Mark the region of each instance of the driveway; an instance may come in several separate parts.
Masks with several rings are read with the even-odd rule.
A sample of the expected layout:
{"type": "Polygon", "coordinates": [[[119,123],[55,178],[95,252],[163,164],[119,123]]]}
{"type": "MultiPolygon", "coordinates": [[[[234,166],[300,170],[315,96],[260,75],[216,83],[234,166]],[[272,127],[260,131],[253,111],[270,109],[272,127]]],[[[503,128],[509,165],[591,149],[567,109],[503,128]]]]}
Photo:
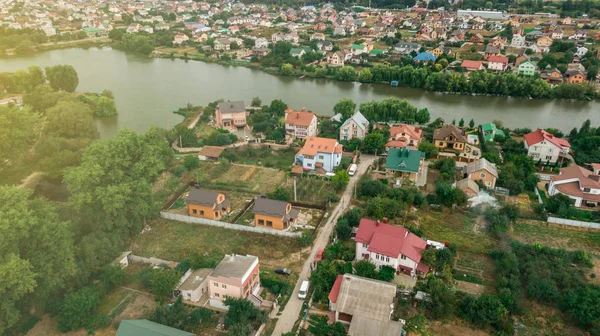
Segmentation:
{"type": "Polygon", "coordinates": [[[365,155],[363,154],[356,173],[351,179],[342,196],[338,204],[325,224],[318,233],[310,254],[303,267],[291,297],[288,302],[278,320],[272,335],[278,336],[291,331],[299,316],[304,300],[297,299],[297,293],[299,289],[301,282],[309,279],[310,273],[310,266],[316,255],[317,251],[324,249],[327,245],[337,219],[342,215],[349,204],[353,194],[355,185],[362,175],[366,172],[368,167],[372,164],[376,157],[372,155],[365,155]]]}

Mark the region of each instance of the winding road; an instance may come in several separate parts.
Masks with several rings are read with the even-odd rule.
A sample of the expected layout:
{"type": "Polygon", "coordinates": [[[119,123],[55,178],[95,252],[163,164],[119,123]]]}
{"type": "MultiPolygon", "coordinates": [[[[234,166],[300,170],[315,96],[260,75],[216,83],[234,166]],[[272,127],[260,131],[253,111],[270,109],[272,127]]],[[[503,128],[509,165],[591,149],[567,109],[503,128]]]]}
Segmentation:
{"type": "Polygon", "coordinates": [[[361,158],[356,174],[351,178],[349,183],[340,200],[325,224],[319,231],[310,254],[303,267],[291,297],[288,302],[278,320],[272,335],[278,336],[291,331],[295,323],[298,319],[304,300],[298,299],[297,294],[302,281],[309,279],[310,273],[310,266],[318,251],[324,249],[327,245],[337,219],[342,215],[350,203],[353,195],[355,186],[357,182],[376,158],[376,156],[362,154],[361,158]]]}

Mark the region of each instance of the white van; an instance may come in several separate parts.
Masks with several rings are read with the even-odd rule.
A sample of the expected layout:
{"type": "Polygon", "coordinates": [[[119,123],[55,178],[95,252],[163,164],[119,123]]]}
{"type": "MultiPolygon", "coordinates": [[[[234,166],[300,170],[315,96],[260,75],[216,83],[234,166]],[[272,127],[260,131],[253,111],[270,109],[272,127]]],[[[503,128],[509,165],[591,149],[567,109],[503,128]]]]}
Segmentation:
{"type": "Polygon", "coordinates": [[[301,286],[298,292],[298,298],[303,300],[306,298],[309,288],[309,281],[306,280],[301,283],[301,286]]]}
{"type": "Polygon", "coordinates": [[[349,166],[348,174],[351,176],[352,176],[356,173],[357,167],[357,165],[355,164],[351,164],[350,168],[349,166]]]}

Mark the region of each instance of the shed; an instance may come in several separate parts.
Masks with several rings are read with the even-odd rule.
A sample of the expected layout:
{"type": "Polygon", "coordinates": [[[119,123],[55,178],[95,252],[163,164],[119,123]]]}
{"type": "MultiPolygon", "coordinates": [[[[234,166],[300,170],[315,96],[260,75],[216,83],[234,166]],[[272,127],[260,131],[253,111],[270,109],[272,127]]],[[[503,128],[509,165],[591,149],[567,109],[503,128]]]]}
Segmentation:
{"type": "Polygon", "coordinates": [[[203,146],[198,153],[198,158],[203,161],[210,160],[218,160],[225,149],[224,147],[212,146],[203,146]]]}

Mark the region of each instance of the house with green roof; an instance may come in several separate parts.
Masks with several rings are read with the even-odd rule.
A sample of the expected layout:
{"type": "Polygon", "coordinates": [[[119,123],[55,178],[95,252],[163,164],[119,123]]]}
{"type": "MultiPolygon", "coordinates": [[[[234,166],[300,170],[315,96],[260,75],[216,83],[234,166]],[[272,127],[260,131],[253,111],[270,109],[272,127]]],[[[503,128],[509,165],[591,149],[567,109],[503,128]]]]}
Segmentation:
{"type": "Polygon", "coordinates": [[[353,55],[358,55],[369,52],[367,46],[360,44],[352,44],[351,47],[351,51],[353,55]]]}
{"type": "Polygon", "coordinates": [[[504,137],[506,136],[503,130],[497,128],[495,124],[491,122],[486,124],[480,125],[480,130],[482,137],[483,137],[485,142],[493,141],[496,135],[499,135],[504,137]]]}
{"type": "Polygon", "coordinates": [[[170,327],[144,319],[138,320],[122,320],[117,331],[116,336],[194,336],[195,334],[170,327]]]}
{"type": "Polygon", "coordinates": [[[407,146],[403,148],[389,148],[389,149],[386,161],[386,175],[391,178],[404,178],[416,183],[418,174],[421,173],[425,156],[423,152],[416,150],[409,149],[407,146]]]}
{"type": "Polygon", "coordinates": [[[384,54],[384,51],[381,49],[374,49],[368,54],[371,56],[379,56],[384,54]]]}
{"type": "Polygon", "coordinates": [[[302,57],[302,55],[306,54],[306,50],[303,48],[292,48],[289,53],[290,53],[290,56],[298,58],[302,57]]]}
{"type": "Polygon", "coordinates": [[[81,29],[82,32],[86,33],[88,37],[98,37],[107,36],[107,33],[105,29],[101,28],[94,27],[90,26],[91,27],[86,27],[81,29]]]}

